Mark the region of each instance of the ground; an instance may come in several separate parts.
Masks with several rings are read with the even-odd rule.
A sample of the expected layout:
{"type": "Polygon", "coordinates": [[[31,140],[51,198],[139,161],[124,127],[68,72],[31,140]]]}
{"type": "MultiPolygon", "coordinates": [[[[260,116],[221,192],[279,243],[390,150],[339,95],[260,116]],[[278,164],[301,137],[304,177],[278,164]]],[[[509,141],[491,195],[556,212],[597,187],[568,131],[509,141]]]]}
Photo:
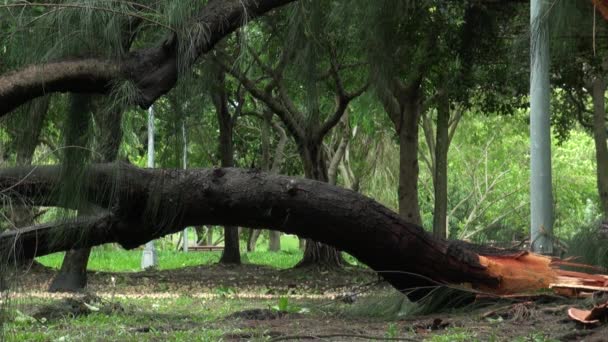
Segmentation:
{"type": "MultiPolygon", "coordinates": [[[[4,296],[5,319],[4,338],[9,341],[234,341],[242,340],[263,341],[298,340],[349,341],[358,340],[449,341],[501,341],[608,340],[608,330],[600,326],[588,330],[567,319],[566,311],[569,306],[588,307],[590,302],[575,302],[549,297],[549,303],[531,302],[526,299],[498,303],[491,301],[486,305],[416,316],[416,306],[404,300],[403,296],[384,283],[379,283],[377,275],[363,267],[350,267],[339,272],[329,272],[317,269],[288,269],[288,264],[297,261],[298,255],[259,252],[250,256],[249,260],[265,255],[268,263],[280,265],[283,269],[262,265],[222,266],[211,262],[220,255],[190,252],[188,259],[204,259],[210,261],[203,265],[143,272],[90,272],[87,295],[49,294],[44,291],[55,271],[47,266],[35,266],[13,281],[16,287],[4,296]]],[[[117,254],[116,260],[132,257],[136,262],[140,252],[102,252],[96,254],[117,254]]],[[[49,266],[57,266],[60,255],[40,260],[49,266]]],[[[129,268],[127,261],[113,268],[129,268]]],[[[172,261],[179,266],[181,255],[172,261]]],[[[98,270],[113,267],[97,265],[98,270]]]]}

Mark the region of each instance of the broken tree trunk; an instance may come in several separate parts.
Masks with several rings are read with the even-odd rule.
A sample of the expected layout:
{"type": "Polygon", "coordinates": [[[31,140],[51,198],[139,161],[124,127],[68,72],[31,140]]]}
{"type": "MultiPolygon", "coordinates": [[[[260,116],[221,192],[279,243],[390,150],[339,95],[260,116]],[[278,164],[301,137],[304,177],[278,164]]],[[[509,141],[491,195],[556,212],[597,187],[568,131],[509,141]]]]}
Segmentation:
{"type": "MultiPolygon", "coordinates": [[[[89,201],[105,208],[112,208],[112,213],[53,224],[47,224],[0,234],[0,254],[4,260],[43,255],[59,251],[116,242],[127,248],[134,248],[149,240],[179,231],[185,226],[205,224],[241,226],[255,228],[265,227],[297,235],[334,246],[351,254],[375,270],[396,288],[415,300],[428,293],[428,288],[440,285],[460,285],[495,294],[508,294],[547,288],[556,283],[583,283],[578,275],[572,277],[555,267],[560,265],[551,258],[530,253],[500,253],[495,249],[474,249],[467,243],[434,238],[420,227],[406,222],[397,213],[358,193],[317,181],[270,174],[257,171],[228,168],[181,170],[141,169],[125,164],[96,164],[88,168],[86,181],[82,185],[89,201]]],[[[56,199],[52,195],[53,186],[60,178],[60,167],[41,166],[0,170],[0,187],[7,196],[13,193],[28,197],[38,205],[55,205],[56,199]]]]}

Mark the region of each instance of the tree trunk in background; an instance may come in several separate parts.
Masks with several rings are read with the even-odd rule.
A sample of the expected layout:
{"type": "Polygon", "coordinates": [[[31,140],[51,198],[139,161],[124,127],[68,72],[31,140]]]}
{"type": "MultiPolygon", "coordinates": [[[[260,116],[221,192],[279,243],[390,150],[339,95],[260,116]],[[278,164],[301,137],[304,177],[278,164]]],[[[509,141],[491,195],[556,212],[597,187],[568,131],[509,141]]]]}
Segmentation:
{"type": "Polygon", "coordinates": [[[398,190],[399,208],[400,215],[408,222],[418,225],[422,225],[418,197],[418,177],[419,173],[418,150],[418,145],[421,93],[420,84],[408,88],[402,96],[402,106],[400,115],[396,124],[396,129],[398,134],[400,150],[399,155],[399,186],[398,190]]]}
{"type": "Polygon", "coordinates": [[[207,234],[206,238],[207,240],[206,244],[210,246],[214,245],[213,244],[213,230],[212,226],[208,226],[207,230],[207,234]]]}
{"type": "MultiPolygon", "coordinates": [[[[222,167],[234,167],[234,156],[233,135],[234,123],[229,111],[226,91],[225,86],[225,74],[222,70],[218,68],[216,83],[216,88],[212,96],[218,120],[219,128],[219,150],[222,167]]],[[[241,264],[239,240],[239,232],[238,227],[230,226],[224,226],[224,247],[222,255],[219,262],[226,264],[241,264]]]]}
{"type": "Polygon", "coordinates": [[[259,237],[261,233],[261,229],[249,229],[250,234],[248,238],[247,247],[247,252],[254,252],[256,248],[256,244],[259,237]]]}
{"type": "Polygon", "coordinates": [[[277,252],[281,250],[281,232],[272,230],[270,231],[269,232],[269,245],[268,250],[272,252],[277,252]]]}
{"type": "MultiPolygon", "coordinates": [[[[295,267],[320,266],[331,268],[343,267],[344,261],[340,252],[335,248],[325,244],[308,239],[306,239],[303,258],[295,267]]],[[[304,168],[306,178],[328,183],[328,179],[326,161],[321,142],[312,142],[299,147],[300,152],[304,168]]],[[[309,228],[311,229],[321,230],[325,227],[322,225],[309,228]]]]}
{"type": "Polygon", "coordinates": [[[608,218],[608,154],[606,124],[605,94],[606,90],[606,82],[603,76],[598,76],[593,81],[591,90],[593,101],[593,134],[596,151],[597,175],[597,184],[602,213],[604,219],[608,218]]]}
{"type": "Polygon", "coordinates": [[[435,237],[444,238],[448,238],[447,219],[448,183],[448,167],[449,129],[450,107],[449,96],[444,95],[439,97],[437,109],[436,142],[435,147],[435,174],[433,175],[434,185],[434,205],[433,228],[433,233],[435,237]]]}
{"type": "MultiPolygon", "coordinates": [[[[279,124],[272,121],[274,115],[270,110],[263,113],[263,123],[261,127],[261,138],[262,156],[261,169],[264,171],[274,173],[279,173],[284,157],[284,151],[287,141],[287,136],[284,129],[279,124]],[[274,155],[274,160],[271,159],[270,146],[271,126],[273,126],[280,136],[274,155]]],[[[280,251],[281,247],[280,241],[281,231],[269,230],[269,243],[268,250],[273,252],[280,251]]],[[[254,251],[257,240],[261,234],[260,230],[250,229],[250,238],[249,236],[247,251],[254,251]]]]}
{"type": "MultiPolygon", "coordinates": [[[[98,162],[111,162],[116,160],[122,138],[122,131],[121,127],[122,115],[122,110],[118,109],[110,110],[103,107],[99,102],[96,109],[96,124],[98,128],[99,135],[97,138],[98,143],[97,150],[93,157],[93,161],[98,162]]],[[[64,257],[62,265],[59,272],[52,281],[49,287],[49,292],[75,292],[83,290],[87,284],[87,267],[91,251],[90,248],[84,248],[68,251],[64,257]]],[[[84,214],[90,214],[91,208],[84,208],[79,211],[79,215],[84,214]]],[[[86,146],[86,141],[81,140],[74,146],[86,146]]],[[[76,133],[77,134],[86,134],[86,129],[76,133]]],[[[84,136],[78,139],[86,139],[84,136]]]]}
{"type": "MultiPolygon", "coordinates": [[[[26,108],[27,113],[25,117],[17,120],[24,120],[17,123],[19,125],[17,134],[15,136],[14,144],[16,152],[16,157],[17,165],[22,166],[31,165],[33,155],[38,144],[43,125],[50,103],[50,96],[45,96],[31,102],[26,108]]],[[[33,208],[25,202],[16,202],[13,207],[10,218],[15,228],[24,227],[32,225],[34,214],[33,208]]]]}
{"type": "MultiPolygon", "coordinates": [[[[270,121],[273,115],[270,111],[269,113],[264,113],[263,120],[261,127],[261,134],[260,138],[261,144],[261,170],[268,172],[271,168],[270,143],[270,137],[271,133],[270,126],[270,121]]],[[[258,239],[260,235],[260,231],[255,229],[249,229],[249,233],[250,233],[247,246],[247,251],[250,252],[254,251],[258,239]]]]}

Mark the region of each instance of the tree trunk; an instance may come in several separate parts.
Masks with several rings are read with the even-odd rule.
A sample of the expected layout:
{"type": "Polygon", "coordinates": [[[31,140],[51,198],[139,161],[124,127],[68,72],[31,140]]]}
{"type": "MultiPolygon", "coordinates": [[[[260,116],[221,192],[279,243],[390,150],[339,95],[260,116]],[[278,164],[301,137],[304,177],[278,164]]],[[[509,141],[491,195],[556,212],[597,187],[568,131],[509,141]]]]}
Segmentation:
{"type": "Polygon", "coordinates": [[[449,144],[449,128],[450,108],[449,97],[443,94],[438,101],[437,112],[436,139],[435,150],[434,189],[434,205],[433,228],[433,233],[435,237],[444,238],[448,237],[447,223],[448,175],[448,161],[447,163],[449,144]]]}
{"type": "MultiPolygon", "coordinates": [[[[225,78],[225,74],[219,67],[216,76],[216,81],[213,99],[219,125],[219,150],[222,167],[230,167],[234,166],[234,156],[233,135],[234,123],[229,111],[226,91],[225,78]]],[[[241,264],[240,256],[239,235],[238,227],[232,226],[224,226],[224,247],[222,255],[219,262],[226,264],[241,264]]]]}
{"type": "MultiPolygon", "coordinates": [[[[113,209],[113,213],[27,228],[20,231],[8,231],[0,234],[0,262],[11,262],[16,258],[29,258],[74,248],[83,248],[116,241],[126,248],[135,248],[150,240],[180,231],[186,226],[209,224],[239,225],[253,228],[266,227],[329,244],[351,254],[376,271],[391,284],[414,300],[418,300],[440,284],[464,284],[468,288],[496,294],[520,293],[547,288],[553,283],[572,281],[571,285],[581,284],[578,272],[561,272],[555,267],[569,263],[523,251],[514,252],[434,238],[420,227],[410,223],[384,206],[355,192],[321,182],[232,168],[179,170],[141,169],[125,164],[93,164],[84,170],[86,175],[81,184],[89,201],[98,206],[113,209]],[[156,210],[149,211],[150,203],[154,203],[156,210]]],[[[58,199],[51,194],[60,178],[61,167],[40,166],[35,168],[0,169],[0,188],[12,187],[11,196],[25,196],[38,205],[58,205],[58,199]],[[28,182],[20,181],[29,174],[28,182]]],[[[589,276],[592,286],[604,287],[607,277],[589,276]]]]}
{"type": "MultiPolygon", "coordinates": [[[[24,118],[17,118],[18,122],[14,122],[20,127],[16,127],[17,131],[14,142],[17,165],[22,166],[30,165],[36,148],[39,143],[39,138],[50,103],[50,97],[46,96],[31,102],[26,109],[26,114],[24,118]]],[[[10,216],[13,225],[18,228],[33,225],[33,218],[35,214],[32,207],[27,202],[19,201],[12,206],[13,209],[10,216]]]]}
{"type": "Polygon", "coordinates": [[[90,254],[92,248],[83,248],[79,249],[72,249],[67,252],[64,258],[60,271],[53,279],[49,287],[49,292],[76,292],[81,291],[87,286],[87,267],[90,254]]]}
{"type": "Polygon", "coordinates": [[[248,240],[247,247],[247,251],[250,252],[254,252],[256,248],[257,241],[260,235],[261,231],[262,230],[256,229],[249,229],[250,233],[248,240]]]}
{"type": "Polygon", "coordinates": [[[418,197],[418,177],[419,173],[418,150],[418,143],[419,127],[421,92],[420,86],[416,86],[406,92],[403,96],[402,103],[403,107],[401,111],[399,123],[396,128],[398,133],[400,150],[399,155],[399,186],[398,190],[399,208],[400,215],[408,222],[418,225],[422,223],[420,212],[418,197]]]}
{"type": "Polygon", "coordinates": [[[608,152],[606,126],[605,94],[606,90],[606,82],[603,76],[598,76],[593,80],[592,87],[593,109],[594,116],[593,125],[593,134],[596,151],[597,173],[597,184],[602,213],[604,218],[608,218],[608,152]]]}
{"type": "MultiPolygon", "coordinates": [[[[49,287],[49,292],[76,292],[81,291],[87,286],[87,267],[89,258],[91,251],[89,247],[84,249],[72,250],[68,251],[64,257],[61,268],[59,272],[52,281],[49,287]]],[[[98,162],[110,162],[116,160],[122,138],[121,122],[122,116],[122,110],[116,110],[106,111],[106,109],[100,107],[101,103],[98,100],[96,123],[99,129],[97,152],[95,155],[94,160],[98,162]]],[[[86,146],[86,130],[82,130],[74,133],[80,136],[78,141],[67,145],[80,146],[86,146]]],[[[92,209],[83,207],[78,211],[85,211],[85,214],[92,209]]],[[[80,110],[84,108],[74,108],[74,110],[80,110]]]]}
{"type": "Polygon", "coordinates": [[[281,232],[279,231],[272,230],[270,231],[269,232],[269,251],[273,252],[277,252],[281,250],[281,239],[280,241],[281,236],[281,232]]]}
{"type": "Polygon", "coordinates": [[[208,226],[207,230],[206,243],[208,246],[212,246],[214,244],[213,239],[213,228],[212,226],[208,226]]]}
{"type": "MultiPolygon", "coordinates": [[[[343,266],[344,262],[340,252],[335,248],[319,242],[307,239],[305,243],[303,259],[295,267],[321,266],[328,268],[338,268],[343,266]]],[[[300,152],[303,163],[306,178],[315,180],[327,183],[328,179],[326,162],[321,143],[312,142],[300,147],[300,152]]]]}

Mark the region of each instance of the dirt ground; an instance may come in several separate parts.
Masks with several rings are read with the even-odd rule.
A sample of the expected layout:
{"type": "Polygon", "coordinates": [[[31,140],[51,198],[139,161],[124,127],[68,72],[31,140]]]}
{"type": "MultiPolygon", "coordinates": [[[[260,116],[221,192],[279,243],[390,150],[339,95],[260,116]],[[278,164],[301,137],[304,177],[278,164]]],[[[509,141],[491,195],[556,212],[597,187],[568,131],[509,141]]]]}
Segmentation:
{"type": "MultiPolygon", "coordinates": [[[[126,316],[153,315],[128,301],[137,298],[171,299],[188,298],[188,304],[178,312],[165,312],[166,320],[155,321],[154,326],[143,325],[138,320],[129,327],[131,332],[143,335],[150,331],[186,331],[194,328],[217,329],[223,331],[221,339],[227,341],[254,340],[272,341],[291,340],[351,341],[355,340],[458,341],[608,341],[608,323],[585,327],[570,320],[566,312],[569,307],[588,308],[592,305],[589,301],[554,298],[543,302],[524,299],[507,302],[493,302],[481,307],[468,307],[421,316],[381,317],[371,313],[373,306],[391,305],[404,299],[387,285],[378,281],[377,275],[366,269],[352,268],[337,272],[314,270],[280,270],[256,265],[231,266],[211,265],[174,270],[133,273],[90,272],[88,293],[123,304],[122,312],[126,316]],[[310,312],[281,313],[268,308],[281,297],[289,298],[291,305],[311,308],[310,312]],[[209,310],[219,310],[214,319],[207,319],[201,322],[189,318],[189,308],[205,307],[209,310]],[[370,307],[370,315],[366,314],[366,307],[370,307]]],[[[44,292],[55,271],[38,265],[13,281],[16,286],[11,294],[12,298],[38,298],[49,301],[61,301],[75,296],[68,294],[49,294],[44,292]]]]}

